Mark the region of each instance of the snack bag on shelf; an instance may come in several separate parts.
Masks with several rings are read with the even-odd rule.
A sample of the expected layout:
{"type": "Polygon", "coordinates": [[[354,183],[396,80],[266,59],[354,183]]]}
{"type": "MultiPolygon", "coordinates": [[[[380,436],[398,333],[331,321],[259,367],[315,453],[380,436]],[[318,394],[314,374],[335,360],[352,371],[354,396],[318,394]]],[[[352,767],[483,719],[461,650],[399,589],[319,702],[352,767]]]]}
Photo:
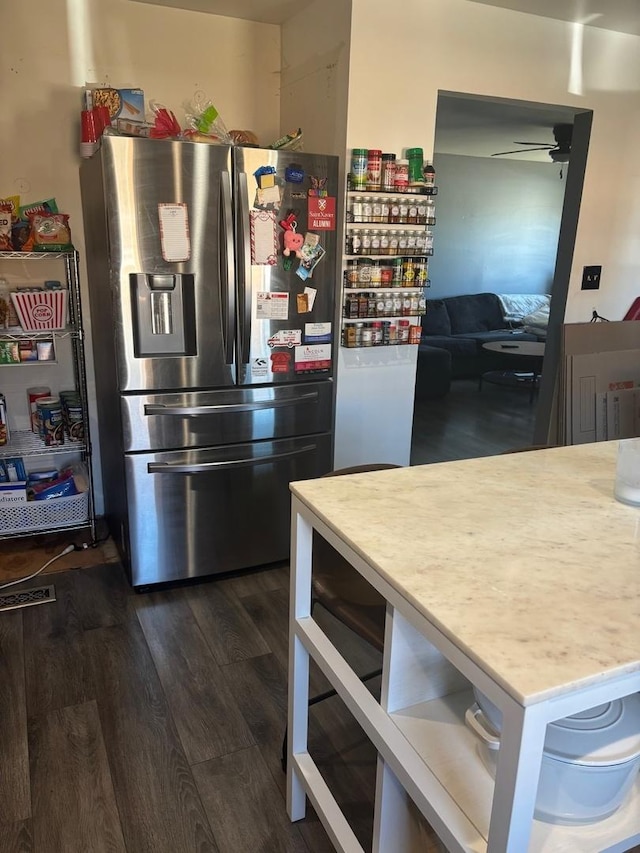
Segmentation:
{"type": "Polygon", "coordinates": [[[12,234],[12,205],[8,202],[0,202],[0,251],[13,251],[12,234]]]}
{"type": "Polygon", "coordinates": [[[8,196],[4,198],[0,198],[0,205],[5,204],[9,204],[11,207],[12,221],[15,222],[19,219],[20,199],[20,195],[14,195],[12,196],[8,196]]]}
{"type": "Polygon", "coordinates": [[[34,214],[39,214],[58,213],[58,208],[55,198],[51,198],[46,200],[24,205],[19,208],[19,219],[26,222],[29,222],[29,218],[34,214]]]}
{"type": "Polygon", "coordinates": [[[303,150],[303,133],[301,129],[299,129],[284,136],[275,141],[270,147],[271,149],[301,151],[303,150]]]}
{"type": "Polygon", "coordinates": [[[54,213],[45,215],[35,214],[30,217],[31,228],[29,236],[23,247],[23,251],[34,251],[39,252],[43,251],[60,252],[69,251],[73,249],[69,224],[69,215],[60,213],[54,213]]]}

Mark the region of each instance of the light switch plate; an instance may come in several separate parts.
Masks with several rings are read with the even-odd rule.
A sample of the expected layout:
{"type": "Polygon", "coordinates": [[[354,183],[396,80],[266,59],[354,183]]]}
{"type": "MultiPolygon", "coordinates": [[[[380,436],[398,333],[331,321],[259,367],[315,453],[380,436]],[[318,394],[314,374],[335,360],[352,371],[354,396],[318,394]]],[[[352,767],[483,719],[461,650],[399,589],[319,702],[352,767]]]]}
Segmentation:
{"type": "Polygon", "coordinates": [[[599,290],[602,267],[600,266],[583,266],[583,272],[581,290],[599,290]]]}

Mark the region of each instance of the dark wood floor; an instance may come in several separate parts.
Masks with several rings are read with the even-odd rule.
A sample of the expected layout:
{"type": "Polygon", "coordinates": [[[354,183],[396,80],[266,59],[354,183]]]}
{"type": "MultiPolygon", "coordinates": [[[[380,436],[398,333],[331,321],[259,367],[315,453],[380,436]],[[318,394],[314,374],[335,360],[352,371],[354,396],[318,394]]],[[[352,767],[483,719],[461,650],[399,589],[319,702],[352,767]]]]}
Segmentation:
{"type": "Polygon", "coordinates": [[[531,403],[528,388],[512,388],[485,383],[480,391],[476,379],[462,379],[452,381],[451,391],[441,400],[416,400],[414,411],[411,461],[413,465],[486,456],[532,445],[537,398],[531,403]]]}
{"type": "MultiPolygon", "coordinates": [[[[131,592],[119,563],[58,574],[46,581],[56,585],[57,602],[0,614],[0,853],[93,853],[117,851],[165,853],[279,853],[327,853],[333,849],[315,814],[292,826],[284,808],[285,778],[280,765],[280,748],[286,716],[288,566],[172,590],[139,595],[131,592]]],[[[339,799],[365,849],[370,849],[376,754],[337,696],[312,708],[310,750],[339,799]]],[[[316,615],[357,667],[372,668],[380,662],[371,648],[357,645],[347,631],[320,611],[316,615]]],[[[322,675],[312,671],[312,691],[327,688],[322,675]]]]}

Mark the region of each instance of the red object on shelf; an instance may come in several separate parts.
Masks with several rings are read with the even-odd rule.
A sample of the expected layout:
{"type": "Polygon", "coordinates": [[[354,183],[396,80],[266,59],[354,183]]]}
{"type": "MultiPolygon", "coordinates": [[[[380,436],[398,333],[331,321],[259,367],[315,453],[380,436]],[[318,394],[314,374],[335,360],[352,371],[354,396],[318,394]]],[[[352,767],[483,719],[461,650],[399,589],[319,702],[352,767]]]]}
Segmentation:
{"type": "Polygon", "coordinates": [[[634,321],[636,320],[640,320],[640,297],[637,297],[632,304],[630,308],[627,312],[623,318],[623,320],[630,320],[634,321]]]}

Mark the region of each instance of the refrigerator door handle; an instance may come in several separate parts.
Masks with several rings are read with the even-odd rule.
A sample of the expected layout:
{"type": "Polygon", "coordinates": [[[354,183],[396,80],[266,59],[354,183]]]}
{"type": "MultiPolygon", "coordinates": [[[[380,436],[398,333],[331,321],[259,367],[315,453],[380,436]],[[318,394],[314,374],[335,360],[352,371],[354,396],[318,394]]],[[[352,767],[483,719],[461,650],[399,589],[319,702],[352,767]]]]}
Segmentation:
{"type": "Polygon", "coordinates": [[[224,326],[223,332],[225,352],[225,363],[230,366],[234,361],[235,296],[234,277],[233,227],[231,185],[231,177],[229,171],[222,171],[220,183],[221,199],[221,237],[220,244],[223,249],[221,253],[221,298],[224,314],[223,320],[224,326]]]}
{"type": "Polygon", "coordinates": [[[316,450],[316,444],[310,444],[295,450],[264,457],[209,462],[193,464],[153,463],[148,464],[147,469],[149,474],[190,474],[207,473],[215,470],[240,468],[269,463],[310,452],[316,450]]]}
{"type": "Polygon", "coordinates": [[[240,323],[241,364],[247,364],[249,360],[251,333],[251,324],[252,292],[250,242],[247,227],[249,220],[248,186],[246,173],[238,172],[238,181],[240,212],[238,227],[239,246],[238,258],[240,266],[240,271],[239,279],[243,294],[240,323]]]}
{"type": "Polygon", "coordinates": [[[302,401],[318,400],[318,392],[309,392],[290,399],[280,400],[270,400],[233,404],[220,404],[196,406],[176,406],[154,405],[145,405],[144,412],[146,416],[189,416],[208,415],[218,413],[227,413],[253,411],[280,408],[297,405],[302,401]]]}

